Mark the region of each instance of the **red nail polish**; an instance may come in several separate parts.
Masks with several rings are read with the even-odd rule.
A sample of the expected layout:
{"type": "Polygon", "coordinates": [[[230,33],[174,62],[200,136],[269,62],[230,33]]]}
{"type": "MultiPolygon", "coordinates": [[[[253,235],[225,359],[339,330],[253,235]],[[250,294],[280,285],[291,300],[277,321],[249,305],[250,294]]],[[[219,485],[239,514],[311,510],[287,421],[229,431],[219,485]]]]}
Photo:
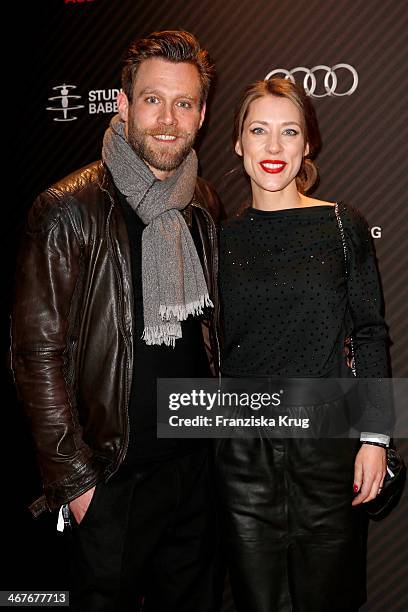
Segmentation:
{"type": "Polygon", "coordinates": [[[357,484],[354,484],[353,486],[353,490],[355,493],[358,492],[359,488],[357,484]]]}

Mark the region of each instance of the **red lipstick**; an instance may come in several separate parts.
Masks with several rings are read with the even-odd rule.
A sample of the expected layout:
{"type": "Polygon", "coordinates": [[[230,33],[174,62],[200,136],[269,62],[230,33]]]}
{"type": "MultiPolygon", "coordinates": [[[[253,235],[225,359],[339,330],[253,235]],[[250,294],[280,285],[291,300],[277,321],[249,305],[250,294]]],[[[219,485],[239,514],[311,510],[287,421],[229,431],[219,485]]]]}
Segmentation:
{"type": "Polygon", "coordinates": [[[287,164],[287,163],[281,160],[262,160],[259,164],[264,171],[268,173],[273,173],[271,174],[279,173],[283,171],[287,164]]]}

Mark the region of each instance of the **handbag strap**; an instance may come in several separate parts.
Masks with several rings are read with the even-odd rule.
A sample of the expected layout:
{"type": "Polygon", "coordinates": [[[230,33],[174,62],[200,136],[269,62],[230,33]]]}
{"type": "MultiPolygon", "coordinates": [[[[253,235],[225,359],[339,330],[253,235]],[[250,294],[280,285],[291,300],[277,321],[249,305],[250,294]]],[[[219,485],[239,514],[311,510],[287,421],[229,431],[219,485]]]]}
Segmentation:
{"type": "MultiPolygon", "coordinates": [[[[345,266],[345,272],[346,280],[348,277],[348,252],[343,225],[339,210],[339,205],[340,204],[336,203],[334,208],[338,227],[342,242],[344,258],[345,266]]],[[[355,360],[354,347],[352,335],[350,335],[351,363],[351,368],[352,372],[355,377],[357,376],[356,369],[355,360]]]]}

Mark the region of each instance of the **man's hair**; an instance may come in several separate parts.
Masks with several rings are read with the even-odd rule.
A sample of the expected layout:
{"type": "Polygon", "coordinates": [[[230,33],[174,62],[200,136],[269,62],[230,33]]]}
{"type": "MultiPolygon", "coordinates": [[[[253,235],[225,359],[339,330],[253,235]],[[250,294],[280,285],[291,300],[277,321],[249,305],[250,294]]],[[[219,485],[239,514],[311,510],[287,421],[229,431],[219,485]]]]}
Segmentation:
{"type": "Polygon", "coordinates": [[[124,57],[124,65],[122,71],[122,88],[131,103],[132,99],[134,82],[139,66],[145,59],[158,58],[175,63],[186,62],[196,66],[201,84],[200,107],[205,103],[212,78],[215,72],[213,63],[208,52],[200,47],[200,43],[194,35],[186,31],[167,30],[169,31],[154,32],[144,38],[134,41],[126,51],[124,57]]]}
{"type": "Polygon", "coordinates": [[[233,133],[233,147],[239,141],[242,145],[242,134],[245,120],[248,114],[251,103],[260,98],[269,96],[286,98],[292,102],[298,109],[300,113],[305,145],[309,144],[309,153],[304,158],[296,179],[297,188],[301,193],[305,193],[312,188],[318,178],[318,171],[314,160],[321,147],[321,138],[315,110],[309,98],[302,87],[289,80],[279,77],[275,77],[269,80],[257,81],[247,86],[242,94],[234,116],[233,133]]]}

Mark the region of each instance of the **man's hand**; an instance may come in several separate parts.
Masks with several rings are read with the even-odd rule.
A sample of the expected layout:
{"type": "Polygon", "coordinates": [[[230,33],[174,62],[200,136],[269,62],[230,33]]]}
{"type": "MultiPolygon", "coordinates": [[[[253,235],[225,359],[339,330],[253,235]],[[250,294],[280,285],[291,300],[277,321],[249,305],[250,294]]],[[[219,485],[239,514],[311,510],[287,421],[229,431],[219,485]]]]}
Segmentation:
{"type": "Polygon", "coordinates": [[[386,471],[386,451],[384,448],[372,445],[362,444],[355,461],[354,478],[354,490],[357,494],[352,503],[353,507],[354,506],[374,500],[382,486],[386,471]]]}
{"type": "Polygon", "coordinates": [[[95,490],[95,486],[70,502],[69,503],[69,507],[74,516],[76,523],[80,524],[82,520],[85,515],[93,496],[95,490]]]}

